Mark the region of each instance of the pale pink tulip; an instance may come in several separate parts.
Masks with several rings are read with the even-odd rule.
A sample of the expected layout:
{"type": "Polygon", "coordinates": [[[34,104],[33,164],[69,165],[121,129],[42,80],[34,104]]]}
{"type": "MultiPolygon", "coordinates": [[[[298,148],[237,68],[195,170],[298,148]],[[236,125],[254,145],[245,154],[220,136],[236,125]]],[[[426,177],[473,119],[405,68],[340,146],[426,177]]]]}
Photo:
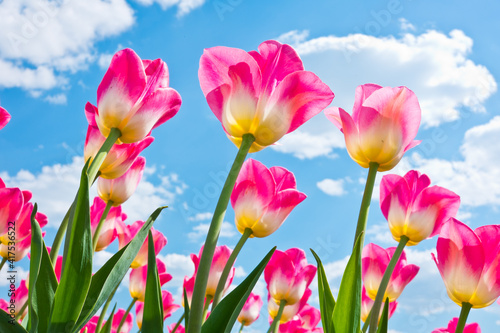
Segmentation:
{"type": "Polygon", "coordinates": [[[481,308],[491,305],[500,295],[500,239],[500,225],[490,225],[482,226],[474,230],[452,217],[442,228],[436,245],[437,257],[433,256],[444,282],[450,298],[460,306],[464,303],[469,303],[474,308],[481,308]]]}
{"type": "MultiPolygon", "coordinates": [[[[361,317],[361,320],[365,323],[367,319],[373,306],[374,302],[368,295],[364,286],[363,285],[362,292],[361,317]]],[[[394,301],[389,303],[389,315],[388,313],[389,318],[391,318],[395,311],[397,307],[398,303],[397,301],[394,301]]],[[[383,307],[381,307],[379,315],[379,321],[380,319],[383,311],[383,307]]]]}
{"type": "MultiPolygon", "coordinates": [[[[148,268],[148,264],[134,269],[131,269],[129,283],[129,289],[131,297],[137,299],[142,302],[146,301],[145,300],[145,292],[147,280],[148,268]]],[[[172,279],[172,276],[166,272],[166,265],[158,258],[156,258],[157,268],[159,277],[160,287],[172,279]]]]}
{"type": "Polygon", "coordinates": [[[263,302],[260,296],[252,293],[251,292],[241,311],[237,319],[238,321],[246,326],[250,325],[258,319],[261,309],[263,305],[263,302]]]}
{"type": "MultiPolygon", "coordinates": [[[[312,293],[312,292],[308,287],[304,293],[301,299],[297,302],[293,304],[289,305],[285,305],[282,315],[280,319],[280,325],[291,321],[295,318],[297,318],[297,316],[304,307],[306,307],[308,301],[312,293]]],[[[272,299],[270,294],[268,294],[268,307],[269,319],[269,323],[271,323],[277,315],[279,310],[279,305],[272,299]]]]}
{"type": "Polygon", "coordinates": [[[249,152],[258,151],[276,142],[287,133],[291,132],[329,105],[335,94],[312,72],[304,71],[302,62],[291,46],[274,41],[266,41],[259,45],[259,51],[246,52],[240,49],[219,46],[205,50],[200,60],[199,77],[201,88],[211,109],[222,125],[230,140],[239,147],[244,134],[251,133],[256,138],[249,152]]]}
{"type": "MultiPolygon", "coordinates": [[[[124,174],[128,170],[139,154],[153,142],[155,138],[148,136],[138,142],[127,144],[114,144],[108,153],[99,169],[99,174],[101,178],[112,179],[117,178],[124,174]]],[[[85,111],[89,125],[86,139],[84,147],[84,159],[86,161],[95,157],[105,140],[106,139],[100,132],[95,121],[95,115],[98,109],[90,103],[86,104],[85,111]]]]}
{"type": "MultiPolygon", "coordinates": [[[[455,317],[448,323],[448,327],[446,328],[439,328],[432,331],[432,333],[455,333],[458,322],[458,318],[456,317],[455,317]]],[[[477,323],[472,323],[471,324],[467,324],[464,328],[463,333],[481,333],[481,329],[477,323]]]]}
{"type": "MultiPolygon", "coordinates": [[[[384,249],[375,244],[371,243],[365,246],[362,253],[362,278],[367,295],[374,300],[386,269],[393,255],[396,248],[392,247],[384,249]]],[[[389,302],[394,302],[401,294],[406,285],[415,277],[419,270],[418,265],[407,264],[405,251],[403,251],[395,267],[389,282],[383,299],[389,298],[389,302]]]]}
{"type": "Polygon", "coordinates": [[[11,117],[11,116],[4,108],[0,107],[0,130],[5,127],[8,122],[10,121],[11,117]]]}
{"type": "MultiPolygon", "coordinates": [[[[127,225],[121,221],[117,221],[116,224],[117,234],[118,232],[119,247],[120,249],[127,245],[137,233],[141,229],[145,222],[143,221],[136,221],[131,225],[127,225]]],[[[135,258],[131,265],[131,268],[137,268],[146,265],[148,260],[148,236],[144,242],[135,258]]],[[[159,231],[151,227],[151,231],[153,235],[153,239],[155,251],[155,254],[158,255],[161,250],[167,243],[167,238],[159,231]]]]}
{"type": "Polygon", "coordinates": [[[181,96],[173,89],[168,87],[169,83],[169,77],[167,65],[160,59],[152,60],[141,60],[137,54],[131,49],[124,49],[115,54],[107,71],[97,90],[97,109],[95,120],[103,136],[108,137],[111,128],[117,128],[122,132],[118,143],[132,143],[140,141],[150,134],[152,129],[164,123],[178,112],[181,104],[181,96]]]}
{"type": "Polygon", "coordinates": [[[411,170],[403,177],[393,174],[384,176],[380,184],[380,204],[382,212],[388,221],[391,232],[394,239],[399,242],[402,235],[409,238],[407,245],[415,245],[425,239],[437,235],[443,223],[447,221],[450,217],[454,217],[458,211],[460,203],[460,197],[453,192],[438,186],[433,186],[429,187],[430,183],[429,177],[414,170],[411,170]]]}
{"type": "Polygon", "coordinates": [[[231,196],[231,203],[235,212],[235,221],[237,229],[243,234],[246,228],[252,229],[252,235],[249,237],[265,237],[273,233],[281,226],[294,207],[305,199],[306,195],[296,190],[296,182],[293,173],[282,167],[272,167],[269,169],[261,163],[252,159],[248,159],[244,163],[236,181],[234,189],[231,196]]]}
{"type": "MultiPolygon", "coordinates": [[[[118,234],[116,230],[116,224],[125,220],[126,218],[126,214],[122,213],[122,210],[120,206],[116,207],[111,207],[107,216],[103,223],[100,231],[96,249],[95,252],[100,251],[106,248],[116,239],[118,234]]],[[[92,205],[90,209],[91,221],[91,228],[93,237],[106,206],[106,204],[100,197],[95,197],[92,205]]]]}
{"type": "Polygon", "coordinates": [[[322,328],[316,327],[321,319],[321,314],[319,310],[313,307],[308,304],[306,304],[298,313],[293,319],[285,323],[280,325],[279,329],[279,333],[323,333],[322,328]]]}
{"type": "Polygon", "coordinates": [[[354,105],[352,116],[341,108],[331,108],[325,111],[327,118],[335,124],[344,134],[347,150],[352,159],[364,168],[368,168],[370,163],[374,162],[378,164],[378,171],[386,171],[392,169],[401,159],[406,151],[417,145],[420,141],[413,141],[417,134],[421,118],[421,110],[416,95],[406,87],[383,87],[373,84],[364,84],[356,88],[354,105]]]}
{"type": "MultiPolygon", "coordinates": [[[[166,290],[162,290],[163,315],[163,320],[171,316],[173,312],[175,312],[181,306],[174,304],[174,300],[172,294],[166,290]]],[[[144,303],[139,301],[135,304],[136,310],[136,323],[141,330],[142,326],[143,313],[144,307],[144,303]]]]}
{"type": "MultiPolygon", "coordinates": [[[[185,333],[185,329],[183,325],[179,325],[176,330],[175,333],[185,333]]],[[[170,325],[167,328],[169,333],[172,332],[176,325],[176,323],[174,323],[170,325]]]]}
{"type": "Polygon", "coordinates": [[[276,250],[271,258],[264,271],[264,275],[268,291],[272,299],[278,305],[281,300],[285,300],[287,305],[292,305],[296,303],[303,297],[304,293],[312,281],[315,275],[317,270],[315,266],[307,263],[306,254],[302,249],[296,248],[292,248],[284,252],[276,250]]]}
{"type": "Polygon", "coordinates": [[[97,182],[97,187],[98,195],[106,202],[112,201],[113,206],[119,206],[129,199],[130,197],[135,191],[142,177],[146,161],[144,157],[138,156],[129,169],[120,177],[113,179],[109,179],[99,178],[97,182]]]}
{"type": "MultiPolygon", "coordinates": [[[[206,297],[213,298],[221,275],[226,263],[231,255],[232,250],[223,244],[222,246],[216,246],[210,269],[209,274],[205,295],[206,297]]],[[[197,273],[200,260],[203,250],[204,246],[202,246],[200,250],[199,255],[191,254],[190,256],[195,266],[195,270],[194,275],[198,274],[197,273]]],[[[234,266],[230,271],[224,287],[224,292],[227,291],[233,280],[235,272],[234,266]]]]}
{"type": "MultiPolygon", "coordinates": [[[[26,280],[21,280],[20,284],[16,289],[14,284],[15,282],[15,278],[11,281],[7,278],[9,294],[12,294],[12,297],[10,299],[10,303],[0,298],[0,309],[4,310],[8,314],[12,315],[17,316],[22,307],[28,300],[28,289],[26,280]]],[[[28,307],[26,307],[23,312],[19,318],[20,322],[28,312],[28,307]]]]}

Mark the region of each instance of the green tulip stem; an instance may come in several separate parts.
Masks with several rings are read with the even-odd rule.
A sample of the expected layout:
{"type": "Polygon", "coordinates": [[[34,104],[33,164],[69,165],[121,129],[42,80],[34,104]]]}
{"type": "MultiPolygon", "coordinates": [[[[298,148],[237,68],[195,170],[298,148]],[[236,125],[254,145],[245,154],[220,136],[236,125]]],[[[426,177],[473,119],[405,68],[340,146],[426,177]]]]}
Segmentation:
{"type": "Polygon", "coordinates": [[[122,327],[123,326],[125,322],[127,317],[135,303],[136,303],[138,299],[137,298],[133,298],[133,299],[123,316],[121,321],[120,322],[116,331],[116,332],[120,332],[122,327]]]}
{"type": "Polygon", "coordinates": [[[465,303],[462,303],[462,307],[460,315],[456,329],[455,333],[463,333],[466,323],[469,313],[473,305],[467,302],[463,302],[465,303]]]}
{"type": "MultiPolygon", "coordinates": [[[[277,333],[279,330],[280,321],[285,307],[286,305],[286,300],[282,299],[280,302],[278,312],[271,325],[268,331],[268,333],[277,333]]],[[[271,302],[274,300],[270,299],[269,301],[271,302]]]]}
{"type": "Polygon", "coordinates": [[[237,257],[243,246],[248,239],[252,234],[252,229],[246,228],[240,239],[231,254],[228,260],[225,265],[225,266],[218,283],[213,301],[212,307],[212,311],[213,311],[221,299],[223,295],[227,279],[237,257]]]}
{"type": "Polygon", "coordinates": [[[184,312],[176,324],[173,329],[170,333],[175,333],[177,329],[181,324],[185,317],[185,312],[184,312]]]}
{"type": "Polygon", "coordinates": [[[212,300],[212,296],[208,295],[206,297],[205,304],[203,310],[203,322],[205,321],[207,316],[209,307],[212,300]]]}
{"type": "Polygon", "coordinates": [[[400,258],[404,248],[410,239],[404,235],[400,237],[400,241],[385,271],[382,279],[373,305],[371,310],[372,316],[371,314],[370,322],[369,333],[375,333],[377,329],[379,316],[382,303],[384,300],[384,296],[391,277],[395,267],[400,258]]]}
{"type": "Polygon", "coordinates": [[[102,309],[96,326],[96,330],[95,333],[99,333],[102,327],[102,324],[108,308],[121,282],[117,284],[117,285],[114,289],[112,293],[111,293],[102,309]]]}
{"type": "Polygon", "coordinates": [[[238,332],[241,333],[243,330],[245,326],[245,322],[244,320],[241,324],[240,328],[238,332]]]}
{"type": "Polygon", "coordinates": [[[370,162],[368,174],[363,196],[359,214],[353,247],[354,248],[359,237],[361,237],[361,248],[363,247],[365,231],[367,223],[368,216],[374,185],[379,164],[375,162],[370,162]]]}
{"type": "Polygon", "coordinates": [[[97,247],[98,241],[103,224],[106,219],[113,204],[113,202],[112,201],[108,201],[104,210],[102,214],[93,236],[93,251],[95,252],[97,247]]]}
{"type": "Polygon", "coordinates": [[[219,235],[229,200],[237,177],[248,153],[255,139],[251,133],[243,135],[241,144],[236,157],[223,187],[208,231],[196,277],[192,299],[188,325],[187,333],[200,333],[202,324],[204,320],[203,315],[204,300],[208,277],[219,235]]]}

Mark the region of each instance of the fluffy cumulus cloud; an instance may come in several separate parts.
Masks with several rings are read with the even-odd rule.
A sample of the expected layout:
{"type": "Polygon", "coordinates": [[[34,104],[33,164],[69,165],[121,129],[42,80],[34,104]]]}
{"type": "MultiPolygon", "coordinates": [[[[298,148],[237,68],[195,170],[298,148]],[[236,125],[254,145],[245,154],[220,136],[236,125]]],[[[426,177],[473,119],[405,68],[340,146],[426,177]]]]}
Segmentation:
{"type": "Polygon", "coordinates": [[[331,179],[324,179],[316,184],[319,189],[326,194],[332,196],[341,196],[347,193],[345,189],[344,188],[344,180],[342,179],[337,180],[331,179]]]}
{"type": "MultiPolygon", "coordinates": [[[[194,226],[191,232],[189,232],[187,236],[190,241],[195,242],[201,241],[203,237],[207,235],[210,225],[209,223],[201,223],[201,224],[194,226]]],[[[228,222],[223,222],[220,233],[219,237],[224,237],[229,238],[235,236],[236,232],[235,228],[233,224],[228,222]]]]}
{"type": "MultiPolygon", "coordinates": [[[[399,37],[392,36],[376,37],[359,33],[345,36],[326,36],[309,39],[307,31],[291,31],[277,38],[281,41],[292,44],[303,59],[305,68],[314,72],[331,87],[336,96],[332,104],[341,107],[350,113],[354,99],[354,91],[358,85],[371,82],[386,86],[407,86],[415,92],[419,99],[422,111],[422,126],[431,127],[459,119],[466,112],[484,112],[484,101],[497,90],[497,84],[490,72],[484,66],[474,63],[469,57],[472,51],[473,40],[458,29],[447,34],[433,30],[420,34],[412,33],[408,22],[403,20],[401,24],[405,32],[399,37]]],[[[343,142],[338,138],[327,138],[333,132],[338,132],[337,128],[326,120],[325,115],[318,115],[302,128],[280,140],[281,146],[272,146],[275,150],[293,154],[300,158],[309,158],[332,155],[333,149],[343,147],[343,142]],[[314,151],[307,153],[307,147],[314,146],[314,151]]]]}
{"type": "Polygon", "coordinates": [[[162,9],[164,10],[168,9],[172,7],[177,7],[177,17],[181,17],[187,14],[193,10],[199,8],[207,1],[203,0],[135,0],[143,5],[151,5],[155,3],[159,4],[162,9]]]}
{"type": "MultiPolygon", "coordinates": [[[[10,175],[4,172],[0,172],[0,176],[9,187],[18,187],[24,190],[30,190],[33,194],[33,201],[38,203],[39,211],[47,215],[49,219],[49,227],[57,228],[74,198],[79,185],[80,175],[83,164],[83,157],[74,157],[70,163],[45,166],[38,172],[34,173],[23,170],[14,175],[10,175]]],[[[145,171],[143,178],[133,196],[123,204],[123,211],[127,214],[129,223],[138,220],[145,220],[157,207],[172,204],[178,195],[182,194],[186,186],[175,173],[164,176],[159,176],[159,180],[152,179],[155,168],[150,168],[145,171]]],[[[96,188],[94,185],[91,190],[91,197],[96,196],[96,188]]]]}
{"type": "Polygon", "coordinates": [[[96,0],[80,1],[58,0],[5,0],[0,3],[0,29],[1,33],[0,38],[0,87],[18,87],[29,90],[36,89],[47,90],[67,84],[64,72],[74,72],[85,68],[89,62],[94,61],[96,57],[94,46],[95,42],[111,36],[119,34],[131,27],[134,22],[134,14],[132,9],[125,0],[96,0]]]}

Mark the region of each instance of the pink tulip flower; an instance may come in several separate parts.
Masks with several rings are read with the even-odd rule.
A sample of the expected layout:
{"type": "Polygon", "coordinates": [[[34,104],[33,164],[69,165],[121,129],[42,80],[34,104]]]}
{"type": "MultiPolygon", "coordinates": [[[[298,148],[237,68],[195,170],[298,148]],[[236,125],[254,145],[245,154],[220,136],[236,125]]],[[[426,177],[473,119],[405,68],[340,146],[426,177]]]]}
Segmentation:
{"type": "Polygon", "coordinates": [[[152,129],[162,124],[174,116],[179,110],[181,103],[181,96],[173,89],[168,87],[169,83],[169,77],[167,65],[160,59],[152,60],[141,60],[137,54],[131,49],[124,49],[116,53],[112,59],[111,63],[100,84],[97,91],[97,109],[95,120],[103,136],[108,137],[111,128],[118,128],[122,133],[117,143],[132,143],[140,141],[150,134],[152,129]]]}
{"type": "MultiPolygon", "coordinates": [[[[103,223],[100,231],[96,249],[96,252],[103,250],[109,246],[117,237],[116,224],[126,219],[126,214],[123,214],[120,206],[116,207],[111,207],[107,216],[103,223]]],[[[93,237],[106,206],[106,204],[100,197],[95,197],[93,204],[90,208],[91,222],[91,228],[93,237]]]]}
{"type": "Polygon", "coordinates": [[[129,199],[130,197],[135,191],[142,177],[146,161],[144,157],[138,156],[129,169],[120,177],[113,179],[109,179],[99,178],[97,182],[97,188],[98,194],[101,198],[103,200],[107,202],[111,201],[114,206],[119,206],[129,199]]]}
{"type": "Polygon", "coordinates": [[[100,316],[99,315],[95,315],[84,325],[80,331],[80,333],[95,333],[97,328],[97,324],[100,316]]]}
{"type": "Polygon", "coordinates": [[[263,302],[260,296],[252,293],[251,292],[241,311],[237,318],[237,320],[245,326],[248,326],[255,322],[259,317],[260,312],[263,305],[263,302]]]}
{"type": "Polygon", "coordinates": [[[298,302],[303,297],[304,293],[312,281],[315,275],[317,270],[315,266],[307,263],[306,254],[302,249],[296,248],[292,248],[284,252],[276,250],[271,258],[264,271],[264,276],[269,294],[276,304],[279,304],[281,300],[285,300],[287,305],[292,305],[298,302]]]}
{"type": "Polygon", "coordinates": [[[304,71],[302,62],[291,46],[274,41],[266,41],[259,45],[259,52],[253,51],[249,52],[239,49],[219,46],[205,50],[200,60],[199,77],[201,88],[211,109],[222,125],[230,140],[239,147],[244,134],[251,133],[256,138],[249,152],[256,152],[276,142],[287,133],[291,132],[329,105],[334,97],[333,92],[312,72],[304,71]]]}
{"type": "MultiPolygon", "coordinates": [[[[27,237],[31,235],[31,216],[33,209],[33,204],[27,201],[25,196],[24,203],[18,216],[15,222],[15,232],[14,239],[12,239],[12,234],[9,239],[9,235],[10,234],[6,233],[0,236],[0,242],[6,245],[13,241],[17,243],[22,241],[27,237]]],[[[47,216],[43,213],[37,212],[35,216],[36,221],[38,222],[41,228],[45,226],[48,222],[47,216]]],[[[23,194],[27,192],[28,191],[23,191],[23,194]]],[[[18,208],[14,205],[14,209],[18,208]]],[[[9,214],[7,209],[7,212],[4,214],[9,214]]],[[[1,216],[0,219],[4,220],[1,216]]]]}
{"type": "Polygon", "coordinates": [[[490,225],[482,226],[474,230],[452,217],[442,228],[436,245],[437,257],[433,256],[445,284],[449,296],[456,304],[469,303],[474,308],[481,308],[491,305],[500,295],[500,239],[500,225],[490,225]]]}
{"type": "MultiPolygon", "coordinates": [[[[293,304],[289,305],[285,305],[282,315],[280,319],[280,325],[291,321],[295,318],[299,318],[297,316],[300,312],[306,306],[309,299],[312,294],[312,292],[308,287],[304,293],[301,299],[297,302],[293,304]]],[[[274,319],[277,315],[279,310],[279,305],[274,301],[272,299],[270,294],[268,294],[268,312],[270,316],[269,321],[270,325],[274,319]]]]}
{"type": "MultiPolygon", "coordinates": [[[[192,295],[194,291],[194,287],[196,276],[197,275],[193,275],[193,276],[189,278],[186,276],[184,277],[183,286],[183,293],[186,292],[186,297],[188,301],[190,308],[191,306],[192,295]]],[[[181,301],[182,306],[185,307],[184,300],[184,295],[181,301]]]]}
{"type": "Polygon", "coordinates": [[[343,133],[345,137],[347,151],[353,160],[363,167],[368,169],[370,162],[378,163],[378,171],[388,171],[398,164],[406,151],[419,144],[419,141],[414,141],[420,124],[421,116],[421,110],[416,95],[406,87],[383,87],[373,84],[365,84],[357,87],[352,116],[341,108],[331,108],[325,111],[327,118],[337,126],[343,133]]]}
{"type": "MultiPolygon", "coordinates": [[[[362,292],[361,317],[361,319],[364,323],[367,320],[374,303],[374,300],[369,297],[364,286],[363,285],[362,292]]],[[[395,311],[397,307],[398,303],[397,301],[394,301],[389,303],[389,312],[388,317],[391,318],[395,311]]],[[[379,321],[381,317],[383,310],[383,305],[380,310],[379,317],[379,321]]]]}
{"type": "MultiPolygon", "coordinates": [[[[31,234],[22,240],[16,243],[15,242],[15,246],[10,246],[0,243],[0,256],[7,259],[17,262],[23,259],[26,255],[30,255],[29,254],[31,246],[31,234]]],[[[45,231],[41,233],[43,238],[45,235],[45,231]]]]}
{"type": "Polygon", "coordinates": [[[249,237],[265,237],[273,233],[281,226],[292,210],[297,205],[305,199],[306,195],[296,190],[296,183],[294,175],[286,169],[281,167],[272,167],[269,169],[261,163],[252,159],[248,159],[244,163],[236,181],[234,189],[231,196],[231,203],[235,212],[235,221],[237,229],[243,234],[246,228],[252,229],[252,235],[249,237]]]}
{"type": "MultiPolygon", "coordinates": [[[[17,316],[22,307],[28,300],[28,289],[26,280],[21,280],[20,285],[16,288],[13,297],[10,299],[10,303],[0,298],[0,309],[4,310],[7,313],[11,315],[17,316]]],[[[28,312],[28,307],[26,307],[23,312],[19,318],[20,322],[28,312]]],[[[13,289],[12,284],[8,289],[13,289]]]]}
{"type": "Polygon", "coordinates": [[[119,332],[117,331],[118,327],[126,312],[124,309],[120,309],[114,314],[111,327],[111,333],[124,333],[128,333],[132,330],[133,326],[133,318],[132,314],[128,313],[124,323],[121,328],[119,332]]]}
{"type": "MultiPolygon", "coordinates": [[[[183,325],[179,325],[176,330],[175,333],[185,333],[185,329],[183,325]]],[[[169,333],[171,333],[175,327],[176,325],[176,323],[174,323],[170,325],[167,328],[169,333]]]]}
{"type": "Polygon", "coordinates": [[[17,229],[18,225],[14,225],[11,223],[17,221],[24,205],[24,201],[23,194],[19,188],[6,188],[4,183],[0,178],[1,183],[0,184],[0,236],[4,235],[8,236],[9,227],[17,229]]]}
{"type": "Polygon", "coordinates": [[[11,116],[4,108],[0,107],[0,130],[5,127],[8,122],[10,121],[11,117],[11,116]]]}
{"type": "MultiPolygon", "coordinates": [[[[362,278],[367,295],[374,301],[385,271],[393,255],[396,248],[392,247],[384,249],[375,244],[371,243],[365,246],[362,253],[362,278]]],[[[419,270],[418,265],[407,264],[405,251],[403,251],[395,267],[391,277],[383,299],[389,298],[389,302],[394,302],[401,294],[406,285],[415,277],[419,270]]]]}
{"type": "MultiPolygon", "coordinates": [[[[123,222],[118,220],[116,223],[116,227],[118,235],[119,245],[119,249],[123,248],[124,246],[128,244],[137,233],[141,229],[145,222],[143,221],[136,221],[131,225],[127,225],[123,222]]],[[[131,268],[137,268],[146,265],[148,260],[148,236],[139,251],[131,265],[131,268]]],[[[167,243],[167,238],[159,231],[151,227],[151,231],[153,235],[153,239],[155,251],[155,254],[158,255],[161,250],[167,243]]]]}
{"type": "Polygon", "coordinates": [[[402,235],[404,235],[410,239],[407,245],[415,245],[424,239],[432,237],[438,234],[443,223],[457,214],[460,203],[460,197],[453,192],[438,186],[433,186],[429,187],[430,183],[429,177],[414,170],[411,170],[403,177],[393,174],[384,176],[380,184],[380,204],[382,212],[388,221],[391,232],[394,239],[399,242],[402,235]]]}
{"type": "Polygon", "coordinates": [[[285,323],[280,325],[279,329],[279,333],[316,333],[323,332],[322,328],[318,328],[316,327],[321,320],[321,314],[319,310],[313,307],[306,303],[303,307],[293,319],[285,323]]]}
{"type": "MultiPolygon", "coordinates": [[[[163,320],[171,316],[173,312],[175,312],[181,306],[174,304],[174,300],[172,294],[166,290],[162,290],[163,315],[163,320]]],[[[144,302],[137,302],[135,306],[136,308],[136,322],[139,328],[142,329],[142,323],[144,306],[144,302]]]]}
{"type": "MultiPolygon", "coordinates": [[[[206,297],[211,299],[214,297],[217,286],[221,275],[226,263],[231,255],[232,250],[223,244],[222,246],[216,246],[210,269],[209,274],[205,295],[206,297]]],[[[190,256],[195,266],[195,270],[194,275],[197,274],[201,256],[203,251],[204,246],[202,246],[200,250],[199,255],[191,254],[190,256]]],[[[235,272],[235,268],[233,267],[230,272],[226,281],[224,289],[224,294],[231,284],[233,280],[235,272]]]]}
{"type": "MultiPolygon", "coordinates": [[[[130,274],[129,285],[129,289],[131,297],[143,302],[145,301],[145,293],[147,278],[148,269],[148,265],[145,265],[131,270],[130,274]]],[[[172,279],[171,275],[166,273],[166,265],[158,258],[156,258],[157,268],[159,277],[160,287],[172,279]]]]}
{"type": "MultiPolygon", "coordinates": [[[[120,177],[128,170],[139,154],[153,142],[155,138],[148,136],[138,142],[127,144],[114,144],[108,153],[99,169],[100,177],[108,179],[112,179],[120,177]]],[[[97,112],[97,108],[90,103],[87,103],[85,107],[85,112],[89,125],[86,139],[84,147],[84,158],[86,162],[89,158],[93,159],[96,155],[105,141],[105,137],[100,132],[95,121],[95,115],[97,112]]]]}
{"type": "MultiPolygon", "coordinates": [[[[458,322],[458,318],[456,317],[455,317],[448,323],[448,327],[446,328],[439,328],[432,331],[432,333],[455,333],[458,322]]],[[[477,323],[472,323],[471,324],[467,324],[464,328],[463,333],[481,333],[481,329],[477,323]]]]}

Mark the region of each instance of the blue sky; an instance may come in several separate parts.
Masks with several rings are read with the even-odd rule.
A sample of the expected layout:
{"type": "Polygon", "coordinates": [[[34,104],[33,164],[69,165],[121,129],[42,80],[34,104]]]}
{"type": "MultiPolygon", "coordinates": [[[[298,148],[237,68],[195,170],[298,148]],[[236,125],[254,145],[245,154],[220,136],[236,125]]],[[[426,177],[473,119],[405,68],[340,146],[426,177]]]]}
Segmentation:
{"type": "MultiPolygon", "coordinates": [[[[83,112],[86,101],[96,103],[96,90],[113,53],[124,47],[131,47],[144,59],[162,58],[169,66],[171,86],[181,93],[183,103],[178,115],[154,131],[155,142],[144,152],[148,169],[136,195],[123,206],[130,222],[147,217],[157,206],[168,204],[169,208],[155,224],[166,236],[169,242],[160,255],[174,279],[163,287],[176,295],[185,274],[191,274],[193,268],[186,264],[189,254],[198,252],[225,175],[236,151],[207,105],[198,83],[198,62],[204,48],[221,45],[253,50],[264,40],[276,39],[294,46],[303,59],[306,69],[315,72],[337,94],[331,105],[351,111],[355,86],[369,82],[387,86],[406,85],[417,94],[422,108],[422,125],[417,137],[423,143],[408,153],[399,166],[390,172],[401,174],[413,168],[428,174],[434,183],[451,189],[463,198],[458,218],[473,227],[498,223],[500,198],[500,100],[497,90],[497,79],[500,75],[500,45],[498,41],[500,3],[492,1],[427,1],[395,0],[371,2],[352,1],[148,0],[91,0],[87,1],[3,0],[0,5],[0,104],[12,114],[12,120],[0,133],[0,175],[9,186],[18,186],[32,191],[41,211],[49,216],[46,240],[50,245],[58,225],[76,191],[87,125],[83,112]]],[[[284,251],[291,247],[314,248],[323,258],[333,289],[337,289],[351,244],[367,171],[348,158],[341,133],[320,113],[299,130],[283,138],[278,145],[251,155],[268,166],[283,166],[295,173],[299,190],[309,195],[276,233],[264,239],[250,239],[237,262],[239,281],[273,245],[284,251]]],[[[443,326],[461,310],[446,295],[444,285],[430,255],[437,239],[431,239],[407,250],[409,261],[421,266],[421,271],[400,298],[400,304],[390,324],[393,333],[429,332],[443,326]]],[[[368,225],[367,240],[385,247],[395,246],[379,208],[376,188],[368,225]]],[[[500,306],[496,304],[484,310],[472,310],[469,320],[479,322],[484,332],[498,331],[500,323],[500,306]]],[[[232,209],[228,210],[220,242],[234,247],[240,235],[234,227],[232,209]]],[[[263,316],[249,332],[263,332],[268,328],[264,309],[263,316]]],[[[97,256],[96,268],[117,248],[113,246],[97,256]]],[[[130,301],[127,289],[122,287],[118,299],[124,308],[130,301]]],[[[6,296],[6,280],[0,279],[0,297],[6,296]]],[[[25,258],[19,265],[26,271],[29,263],[25,258]]],[[[168,322],[175,321],[181,314],[179,309],[168,322]]],[[[259,282],[258,291],[264,295],[265,285],[259,282]]],[[[310,304],[318,305],[316,295],[310,304]]]]}

